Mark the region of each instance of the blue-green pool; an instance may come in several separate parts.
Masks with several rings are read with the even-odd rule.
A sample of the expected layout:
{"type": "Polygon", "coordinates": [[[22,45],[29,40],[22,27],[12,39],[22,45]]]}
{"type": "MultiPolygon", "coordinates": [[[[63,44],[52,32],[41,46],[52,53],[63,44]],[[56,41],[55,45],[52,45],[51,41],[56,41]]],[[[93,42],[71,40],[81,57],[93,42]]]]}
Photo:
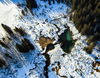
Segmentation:
{"type": "Polygon", "coordinates": [[[75,42],[72,38],[72,34],[69,29],[67,29],[63,32],[65,33],[63,33],[59,36],[59,40],[61,43],[61,48],[62,48],[64,52],[69,53],[70,53],[73,46],[74,46],[75,42]]]}

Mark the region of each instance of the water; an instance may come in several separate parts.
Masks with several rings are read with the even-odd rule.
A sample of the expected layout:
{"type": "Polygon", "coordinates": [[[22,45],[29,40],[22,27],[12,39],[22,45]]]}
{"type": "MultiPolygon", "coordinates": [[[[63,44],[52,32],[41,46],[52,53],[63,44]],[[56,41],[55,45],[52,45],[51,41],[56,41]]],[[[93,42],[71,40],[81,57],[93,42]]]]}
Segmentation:
{"type": "Polygon", "coordinates": [[[54,44],[48,44],[47,47],[46,52],[48,52],[50,50],[54,49],[54,44]]]}
{"type": "MultiPolygon", "coordinates": [[[[73,47],[75,43],[75,42],[72,38],[72,34],[69,29],[67,29],[63,32],[65,33],[63,33],[59,36],[59,40],[58,40],[61,44],[61,48],[62,48],[64,52],[69,53],[71,52],[71,50],[73,47]]],[[[54,44],[48,44],[46,52],[47,51],[51,50],[55,47],[53,46],[57,44],[52,45],[54,44]]]]}
{"type": "Polygon", "coordinates": [[[65,33],[63,33],[59,36],[59,40],[57,40],[61,42],[61,48],[62,48],[64,52],[69,53],[71,52],[72,47],[73,47],[75,42],[72,38],[72,35],[69,29],[67,29],[63,32],[65,33]]]}

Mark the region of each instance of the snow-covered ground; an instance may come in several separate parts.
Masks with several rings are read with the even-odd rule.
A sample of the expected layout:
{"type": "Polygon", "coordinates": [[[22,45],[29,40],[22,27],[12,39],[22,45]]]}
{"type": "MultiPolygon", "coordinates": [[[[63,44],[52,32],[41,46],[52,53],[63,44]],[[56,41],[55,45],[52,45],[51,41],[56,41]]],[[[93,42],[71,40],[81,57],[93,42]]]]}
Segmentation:
{"type": "MultiPolygon", "coordinates": [[[[29,35],[25,36],[25,38],[29,39],[34,46],[35,46],[35,50],[32,50],[28,53],[22,53],[18,52],[17,54],[21,55],[16,57],[20,57],[20,61],[16,64],[10,62],[10,68],[8,69],[1,68],[0,71],[0,78],[45,78],[44,73],[45,60],[46,60],[44,56],[41,54],[45,52],[46,51],[43,51],[38,41],[41,36],[48,37],[52,39],[54,38],[55,39],[54,43],[56,43],[58,40],[58,35],[62,34],[68,25],[69,28],[71,32],[72,30],[73,39],[76,40],[74,47],[72,49],[70,54],[65,53],[62,49],[61,50],[60,44],[55,45],[55,49],[52,50],[47,53],[50,55],[50,64],[48,68],[48,74],[49,78],[58,78],[65,77],[72,78],[70,77],[81,78],[99,78],[100,74],[100,73],[93,69],[92,63],[95,62],[95,57],[98,57],[100,60],[100,55],[99,51],[97,51],[98,46],[96,46],[93,50],[92,54],[88,54],[82,49],[86,46],[87,46],[85,39],[86,39],[86,36],[81,36],[81,35],[75,27],[73,23],[74,22],[69,21],[69,17],[66,15],[70,12],[70,8],[64,4],[60,3],[60,4],[57,3],[50,5],[49,6],[47,1],[45,4],[45,2],[38,0],[36,0],[39,8],[33,9],[33,15],[31,14],[29,10],[25,11],[25,6],[22,7],[22,6],[19,7],[14,4],[18,0],[13,0],[14,2],[14,3],[9,1],[9,0],[4,1],[6,2],[1,1],[0,4],[0,39],[2,39],[2,37],[6,37],[8,35],[4,30],[1,25],[1,23],[2,23],[9,26],[12,30],[16,27],[22,27],[26,32],[29,35]],[[26,15],[27,16],[23,16],[21,12],[22,10],[23,9],[26,15]],[[58,28],[53,24],[56,24],[60,29],[60,31],[57,35],[58,28]],[[69,11],[67,12],[65,11],[69,9],[69,11]],[[65,19],[64,16],[67,16],[65,19]]],[[[0,53],[3,52],[5,53],[11,51],[9,52],[13,52],[13,50],[11,48],[9,51],[4,48],[0,46],[0,53]]],[[[19,37],[22,38],[24,38],[23,37],[19,37]]],[[[19,0],[21,1],[23,0],[19,0]]]]}

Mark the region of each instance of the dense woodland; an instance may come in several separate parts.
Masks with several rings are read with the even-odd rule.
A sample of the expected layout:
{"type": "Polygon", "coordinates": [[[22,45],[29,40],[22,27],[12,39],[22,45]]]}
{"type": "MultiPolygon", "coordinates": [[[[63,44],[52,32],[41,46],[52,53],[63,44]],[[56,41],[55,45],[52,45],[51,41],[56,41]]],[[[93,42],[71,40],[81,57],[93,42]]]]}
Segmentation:
{"type": "Polygon", "coordinates": [[[82,1],[78,0],[73,0],[73,2],[71,3],[73,3],[72,7],[71,12],[74,12],[74,15],[73,20],[75,25],[79,32],[81,32],[82,35],[88,35],[86,36],[90,39],[87,41],[88,47],[85,47],[84,50],[85,50],[89,53],[93,52],[92,51],[92,50],[96,44],[98,40],[99,42],[100,38],[100,0],[80,0],[82,1]]]}
{"type": "MultiPolygon", "coordinates": [[[[79,32],[83,35],[87,35],[88,39],[87,41],[88,47],[85,47],[84,50],[85,50],[89,53],[93,52],[92,51],[92,50],[97,43],[98,40],[99,42],[100,38],[100,0],[42,0],[44,1],[48,1],[48,4],[51,5],[55,3],[55,1],[59,3],[65,3],[66,5],[71,7],[70,20],[72,20],[74,23],[79,32]],[[74,12],[74,16],[73,14],[74,12]]],[[[36,1],[34,0],[26,0],[27,4],[27,7],[31,10],[32,8],[36,8],[38,7],[36,1]],[[34,7],[33,5],[34,3],[34,7]]]]}

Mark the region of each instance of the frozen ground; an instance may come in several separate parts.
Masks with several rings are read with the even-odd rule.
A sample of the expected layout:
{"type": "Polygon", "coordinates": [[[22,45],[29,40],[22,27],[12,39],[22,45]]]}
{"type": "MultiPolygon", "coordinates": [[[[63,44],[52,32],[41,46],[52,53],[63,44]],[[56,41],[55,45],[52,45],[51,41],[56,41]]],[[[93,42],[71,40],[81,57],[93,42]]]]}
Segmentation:
{"type": "MultiPolygon", "coordinates": [[[[72,78],[70,77],[81,78],[99,78],[100,74],[100,72],[97,72],[94,67],[93,69],[92,63],[96,61],[95,59],[97,56],[99,61],[100,57],[100,51],[97,51],[98,47],[97,45],[93,50],[92,54],[88,54],[84,51],[83,50],[84,47],[87,46],[85,39],[86,39],[86,36],[81,36],[81,35],[75,27],[73,23],[74,22],[69,21],[69,17],[67,15],[69,13],[70,9],[70,8],[66,6],[67,5],[61,3],[59,4],[56,3],[51,5],[48,5],[48,2],[44,3],[43,1],[37,0],[36,0],[38,4],[39,7],[35,9],[33,9],[33,15],[31,15],[30,11],[27,9],[28,10],[23,12],[25,12],[26,16],[23,16],[21,12],[22,8],[24,10],[24,7],[26,6],[20,7],[22,6],[18,7],[13,3],[8,0],[5,2],[3,2],[0,0],[0,24],[2,23],[8,25],[12,30],[16,27],[20,27],[21,26],[26,32],[28,35],[24,37],[27,38],[28,38],[35,47],[35,50],[32,50],[28,53],[19,53],[18,51],[17,57],[20,57],[20,59],[19,63],[15,64],[10,62],[10,69],[5,69],[1,68],[0,71],[0,78],[45,78],[44,73],[44,69],[46,58],[41,54],[45,52],[45,50],[43,51],[41,47],[38,42],[38,41],[41,36],[48,37],[52,39],[54,38],[55,40],[54,42],[55,44],[58,40],[58,35],[59,35],[65,31],[66,27],[69,27],[72,32],[72,36],[74,40],[77,40],[73,48],[72,49],[70,54],[65,53],[62,49],[61,50],[60,44],[55,45],[55,49],[52,50],[48,52],[48,53],[50,57],[50,64],[48,68],[48,74],[49,78],[58,78],[65,77],[72,78]],[[60,28],[60,32],[57,33],[58,29],[54,24],[55,24],[60,28]],[[66,10],[69,9],[69,10],[67,13],[66,10]],[[64,16],[66,16],[68,17],[64,18],[64,16]],[[20,64],[21,62],[21,66],[20,64]]],[[[2,39],[2,37],[6,37],[8,35],[0,25],[0,39],[2,39]]],[[[6,49],[0,46],[1,51],[0,52],[6,52],[6,49]]],[[[12,48],[8,51],[13,52],[12,48]]],[[[100,68],[98,65],[97,68],[100,68]]]]}

